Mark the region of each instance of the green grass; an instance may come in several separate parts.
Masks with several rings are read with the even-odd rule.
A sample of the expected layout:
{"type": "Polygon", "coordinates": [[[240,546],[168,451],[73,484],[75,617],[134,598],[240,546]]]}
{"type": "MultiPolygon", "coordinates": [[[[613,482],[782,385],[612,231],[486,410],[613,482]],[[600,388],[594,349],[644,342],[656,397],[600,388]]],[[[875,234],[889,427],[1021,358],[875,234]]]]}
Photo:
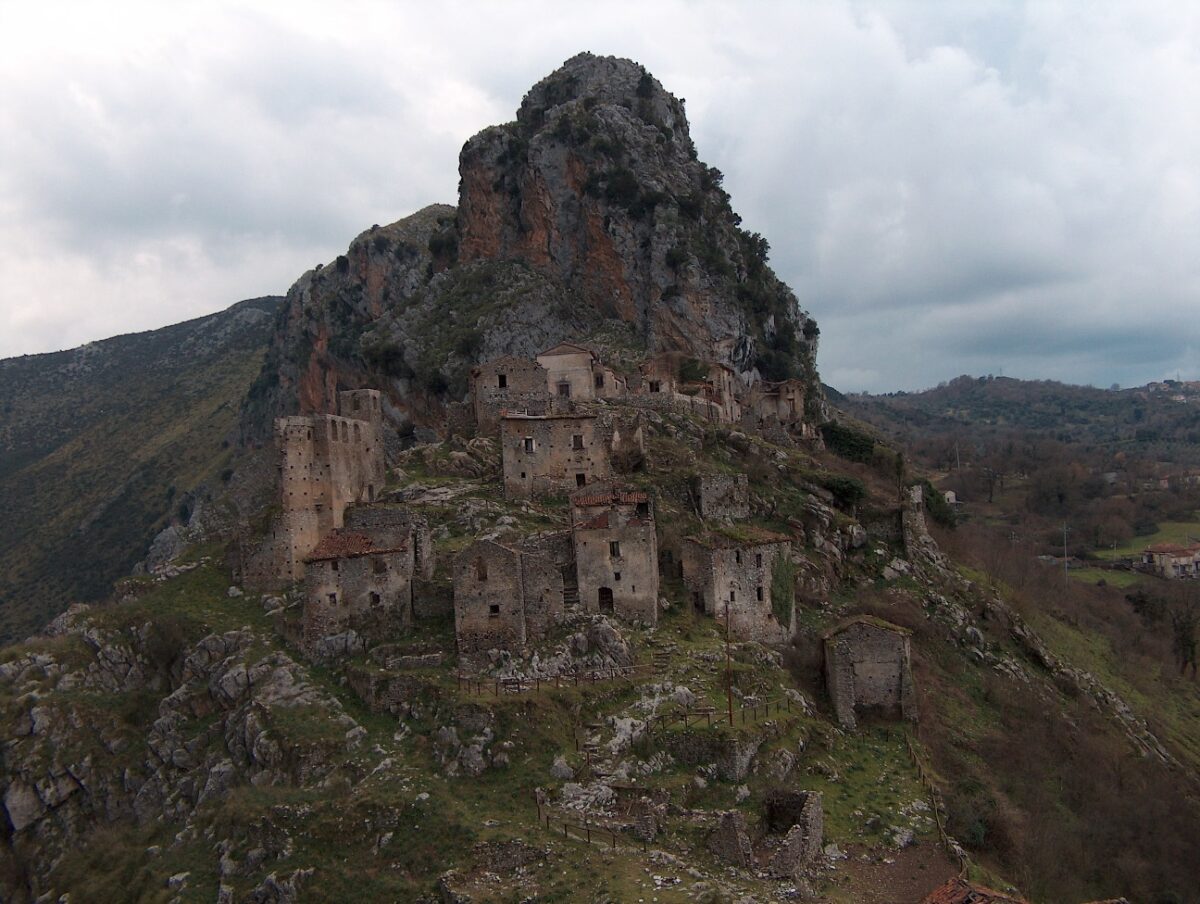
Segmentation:
{"type": "Polygon", "coordinates": [[[1158,531],[1151,535],[1134,538],[1127,543],[1113,548],[1099,548],[1092,553],[1095,557],[1106,560],[1113,560],[1131,557],[1139,557],[1147,546],[1164,543],[1185,544],[1200,539],[1200,521],[1184,521],[1182,522],[1161,522],[1158,531]]]}
{"type": "Polygon", "coordinates": [[[1147,578],[1135,572],[1094,568],[1069,569],[1069,575],[1072,579],[1091,584],[1097,584],[1102,581],[1109,585],[1124,589],[1146,582],[1147,578]]]}

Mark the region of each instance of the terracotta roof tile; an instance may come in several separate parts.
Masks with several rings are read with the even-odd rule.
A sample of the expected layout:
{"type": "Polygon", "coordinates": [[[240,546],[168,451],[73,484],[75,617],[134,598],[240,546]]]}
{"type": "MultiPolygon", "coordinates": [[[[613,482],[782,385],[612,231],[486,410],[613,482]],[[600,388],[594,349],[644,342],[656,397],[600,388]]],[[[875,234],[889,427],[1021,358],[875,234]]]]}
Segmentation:
{"type": "Polygon", "coordinates": [[[920,904],[1026,904],[1025,899],[1013,897],[991,889],[972,883],[960,878],[955,878],[949,880],[925,897],[920,904]]]}
{"type": "Polygon", "coordinates": [[[635,504],[649,502],[649,497],[646,492],[630,490],[615,490],[607,492],[592,492],[582,491],[571,496],[570,500],[573,505],[583,507],[591,507],[616,504],[635,504]]]}
{"type": "Polygon", "coordinates": [[[377,547],[368,534],[352,531],[337,531],[324,537],[306,558],[307,561],[316,561],[358,557],[366,555],[399,552],[407,548],[404,544],[391,547],[377,547]]]}

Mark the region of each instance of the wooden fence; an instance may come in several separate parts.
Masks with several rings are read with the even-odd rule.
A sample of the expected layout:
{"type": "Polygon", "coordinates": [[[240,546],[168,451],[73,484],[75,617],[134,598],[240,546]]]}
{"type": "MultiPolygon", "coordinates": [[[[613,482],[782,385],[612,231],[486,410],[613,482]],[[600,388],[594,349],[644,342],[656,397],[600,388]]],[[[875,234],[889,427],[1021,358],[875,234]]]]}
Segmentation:
{"type": "Polygon", "coordinates": [[[940,840],[946,851],[959,865],[959,876],[965,878],[968,870],[969,861],[962,849],[948,834],[945,827],[945,820],[942,808],[940,792],[931,777],[915,747],[910,733],[906,731],[904,735],[906,747],[923,786],[929,798],[940,840]]]}
{"type": "Polygon", "coordinates": [[[625,836],[608,826],[591,824],[585,816],[583,823],[572,822],[552,814],[535,795],[538,823],[549,832],[567,838],[614,849],[618,846],[618,841],[623,846],[644,852],[649,848],[644,839],[637,843],[632,842],[625,836]]]}

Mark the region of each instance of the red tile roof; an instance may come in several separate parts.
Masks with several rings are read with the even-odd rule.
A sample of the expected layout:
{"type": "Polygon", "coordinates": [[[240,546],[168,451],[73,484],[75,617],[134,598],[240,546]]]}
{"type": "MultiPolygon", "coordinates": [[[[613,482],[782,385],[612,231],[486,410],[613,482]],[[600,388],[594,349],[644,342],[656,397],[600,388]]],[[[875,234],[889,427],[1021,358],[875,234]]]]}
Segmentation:
{"type": "Polygon", "coordinates": [[[632,504],[645,503],[649,501],[647,492],[631,490],[613,490],[608,492],[582,491],[571,496],[570,500],[573,505],[581,507],[591,507],[618,504],[632,504]]]}
{"type": "Polygon", "coordinates": [[[1013,897],[959,878],[949,880],[923,899],[919,904],[1026,904],[1025,899],[1013,897]]]}
{"type": "Polygon", "coordinates": [[[1193,555],[1200,551],[1200,544],[1193,544],[1183,545],[1168,543],[1156,544],[1146,547],[1145,552],[1152,554],[1185,555],[1193,555]]]}
{"type": "Polygon", "coordinates": [[[370,536],[364,533],[349,531],[338,531],[324,537],[307,557],[306,561],[317,561],[359,557],[367,555],[399,552],[407,548],[404,544],[391,547],[377,547],[370,536]]]}

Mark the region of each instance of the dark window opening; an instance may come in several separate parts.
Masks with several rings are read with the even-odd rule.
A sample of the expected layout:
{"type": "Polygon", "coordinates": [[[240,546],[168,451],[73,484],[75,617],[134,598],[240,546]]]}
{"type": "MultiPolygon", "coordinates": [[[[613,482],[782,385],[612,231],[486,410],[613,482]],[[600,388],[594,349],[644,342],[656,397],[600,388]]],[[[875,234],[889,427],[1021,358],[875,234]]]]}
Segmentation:
{"type": "Polygon", "coordinates": [[[328,593],[328,598],[330,605],[336,606],[337,602],[337,593],[328,593]]]}
{"type": "Polygon", "coordinates": [[[730,590],[729,599],[730,602],[736,602],[736,594],[734,590],[730,590]]]}
{"type": "Polygon", "coordinates": [[[614,612],[614,603],[613,592],[611,588],[603,587],[598,590],[598,603],[600,612],[614,612]]]}
{"type": "Polygon", "coordinates": [[[572,437],[572,449],[577,451],[584,449],[583,435],[579,434],[574,434],[572,437]]]}
{"type": "Polygon", "coordinates": [[[500,604],[489,604],[489,616],[494,617],[499,616],[500,612],[500,604]]]}
{"type": "Polygon", "coordinates": [[[658,381],[650,381],[649,386],[649,391],[652,393],[659,393],[661,390],[661,383],[658,381]]]}
{"type": "Polygon", "coordinates": [[[582,473],[576,473],[576,483],[577,487],[584,487],[586,484],[586,475],[582,473]]]}
{"type": "Polygon", "coordinates": [[[696,611],[701,612],[705,611],[701,593],[695,590],[692,595],[693,606],[696,611]]]}
{"type": "Polygon", "coordinates": [[[648,502],[639,502],[636,507],[636,512],[639,517],[648,517],[649,513],[649,506],[648,502]]]}
{"type": "Polygon", "coordinates": [[[614,575],[614,581],[618,583],[621,579],[621,573],[619,572],[615,572],[614,575]]]}
{"type": "Polygon", "coordinates": [[[755,563],[756,567],[761,568],[763,563],[763,559],[762,554],[756,554],[755,559],[755,563]]]}
{"type": "Polygon", "coordinates": [[[387,569],[386,561],[380,558],[372,558],[372,570],[374,574],[379,575],[386,573],[387,569]]]}
{"type": "Polygon", "coordinates": [[[525,437],[523,442],[524,448],[525,453],[531,453],[535,451],[534,439],[531,437],[525,437]]]}
{"type": "Polygon", "coordinates": [[[335,572],[339,571],[339,562],[336,560],[331,560],[331,570],[335,572]]]}
{"type": "Polygon", "coordinates": [[[498,374],[498,388],[507,388],[507,378],[506,374],[498,374]]]}
{"type": "Polygon", "coordinates": [[[488,576],[487,562],[481,558],[480,558],[475,561],[476,575],[478,581],[486,581],[488,576]]]}
{"type": "Polygon", "coordinates": [[[557,396],[564,398],[569,398],[571,394],[571,390],[570,383],[565,381],[557,384],[557,396]]]}
{"type": "Polygon", "coordinates": [[[763,587],[760,586],[756,588],[756,597],[759,602],[764,601],[764,594],[763,587]]]}
{"type": "Polygon", "coordinates": [[[373,606],[377,606],[381,604],[381,595],[377,592],[370,592],[369,596],[371,605],[373,606]]]}
{"type": "Polygon", "coordinates": [[[605,383],[604,374],[595,374],[595,388],[600,389],[604,388],[605,383]]]}
{"type": "Polygon", "coordinates": [[[735,559],[736,563],[740,565],[742,561],[742,558],[740,550],[735,551],[735,559]]]}

